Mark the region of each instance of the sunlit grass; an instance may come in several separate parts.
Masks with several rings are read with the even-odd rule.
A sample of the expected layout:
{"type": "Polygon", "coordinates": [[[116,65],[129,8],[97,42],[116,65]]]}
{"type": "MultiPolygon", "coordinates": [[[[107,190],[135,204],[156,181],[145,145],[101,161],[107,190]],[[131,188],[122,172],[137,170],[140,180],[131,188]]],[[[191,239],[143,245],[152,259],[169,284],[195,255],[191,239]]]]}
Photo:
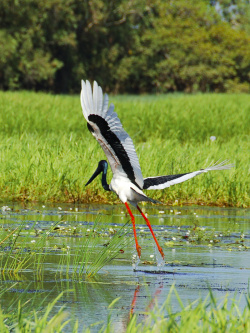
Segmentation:
{"type": "MultiPolygon", "coordinates": [[[[245,207],[250,205],[249,192],[249,120],[250,110],[249,95],[231,95],[199,94],[197,95],[137,96],[118,96],[109,98],[115,103],[115,108],[126,130],[133,139],[139,158],[144,177],[188,172],[198,170],[220,159],[228,159],[236,165],[234,169],[209,173],[160,191],[147,191],[148,195],[167,204],[173,204],[177,199],[179,204],[197,204],[245,207]],[[210,140],[210,136],[216,136],[215,142],[210,140]]],[[[100,202],[104,203],[119,202],[115,194],[103,191],[99,178],[85,189],[85,184],[95,169],[99,160],[106,158],[102,150],[87,129],[86,122],[83,117],[78,96],[56,96],[26,92],[6,93],[0,92],[0,104],[3,110],[0,114],[0,157],[1,167],[0,190],[0,200],[17,200],[69,202],[100,202]]],[[[107,178],[111,179],[111,169],[107,178]]]]}

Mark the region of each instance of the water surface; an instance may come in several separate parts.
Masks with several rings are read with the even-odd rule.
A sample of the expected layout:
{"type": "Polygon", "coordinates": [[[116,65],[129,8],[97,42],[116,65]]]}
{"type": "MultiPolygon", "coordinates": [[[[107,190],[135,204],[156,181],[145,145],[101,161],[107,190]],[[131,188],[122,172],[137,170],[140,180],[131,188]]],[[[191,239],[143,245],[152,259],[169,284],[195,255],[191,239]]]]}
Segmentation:
{"type": "MultiPolygon", "coordinates": [[[[249,210],[241,209],[210,207],[191,207],[143,206],[143,210],[147,213],[157,237],[164,251],[166,262],[165,266],[157,267],[159,257],[153,240],[142,218],[134,210],[139,243],[142,248],[142,257],[139,264],[135,265],[134,258],[136,253],[130,225],[126,226],[128,233],[117,258],[102,268],[94,278],[88,279],[84,274],[77,277],[72,275],[73,265],[61,266],[58,275],[58,263],[64,254],[57,249],[65,248],[73,258],[79,246],[88,239],[85,233],[80,233],[78,227],[91,228],[97,219],[102,226],[103,233],[93,249],[93,254],[99,253],[112,237],[112,232],[129,220],[124,206],[78,205],[63,204],[57,205],[33,205],[7,204],[11,210],[2,209],[0,213],[0,230],[11,231],[21,225],[27,230],[35,226],[36,230],[46,231],[57,221],[60,229],[54,231],[48,245],[52,251],[44,263],[42,276],[32,269],[27,269],[19,273],[18,278],[7,274],[1,275],[0,288],[10,287],[1,300],[3,309],[8,307],[12,300],[22,294],[23,300],[31,299],[35,295],[37,304],[47,297],[46,302],[51,301],[62,291],[66,291],[57,303],[56,308],[64,305],[66,310],[80,320],[80,328],[107,319],[109,303],[120,296],[111,313],[117,329],[125,330],[131,312],[140,314],[143,319],[143,313],[153,307],[156,301],[159,305],[163,304],[173,283],[182,300],[186,305],[200,297],[205,298],[210,288],[219,299],[227,294],[234,296],[236,292],[242,309],[245,305],[244,295],[247,293],[250,273],[249,249],[250,245],[250,221],[249,210]]],[[[180,308],[177,298],[173,295],[172,304],[174,312],[180,308]]],[[[7,250],[7,243],[0,245],[0,254],[7,250]]],[[[36,240],[36,233],[31,239],[23,238],[26,243],[36,240]]]]}

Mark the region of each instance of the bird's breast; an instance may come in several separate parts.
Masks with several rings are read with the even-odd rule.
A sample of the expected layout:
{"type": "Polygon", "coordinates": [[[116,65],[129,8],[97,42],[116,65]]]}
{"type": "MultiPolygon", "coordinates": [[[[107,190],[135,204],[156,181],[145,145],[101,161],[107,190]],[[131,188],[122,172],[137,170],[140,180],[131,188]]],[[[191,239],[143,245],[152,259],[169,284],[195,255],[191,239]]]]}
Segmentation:
{"type": "Polygon", "coordinates": [[[136,192],[140,193],[140,191],[143,195],[142,191],[133,184],[130,181],[130,180],[124,177],[121,177],[117,178],[113,178],[110,184],[110,186],[111,190],[117,194],[119,198],[123,203],[133,201],[138,201],[136,196],[136,192]]]}

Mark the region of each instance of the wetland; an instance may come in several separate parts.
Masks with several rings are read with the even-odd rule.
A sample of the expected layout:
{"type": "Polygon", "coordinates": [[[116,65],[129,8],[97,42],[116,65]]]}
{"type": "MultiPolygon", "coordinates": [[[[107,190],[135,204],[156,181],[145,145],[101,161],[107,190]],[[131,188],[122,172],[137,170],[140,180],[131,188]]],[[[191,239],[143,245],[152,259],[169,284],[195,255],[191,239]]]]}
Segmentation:
{"type": "MultiPolygon", "coordinates": [[[[140,206],[148,217],[165,254],[165,263],[160,259],[151,235],[141,216],[134,210],[139,244],[142,248],[141,261],[137,258],[130,218],[114,194],[103,190],[100,180],[96,180],[86,189],[85,184],[95,169],[98,161],[106,158],[98,144],[90,135],[82,115],[78,96],[63,96],[23,91],[19,92],[0,92],[0,125],[0,156],[1,166],[0,189],[0,333],[15,332],[123,332],[197,332],[197,326],[203,332],[248,332],[250,328],[249,274],[250,270],[249,250],[250,244],[249,197],[249,128],[250,102],[248,94],[179,94],[132,96],[109,96],[124,127],[133,140],[144,177],[189,172],[204,168],[215,161],[228,159],[236,166],[230,170],[212,172],[160,191],[145,191],[148,196],[165,204],[158,206],[140,206]]],[[[108,169],[108,184],[112,175],[108,169]]]]}
{"type": "MultiPolygon", "coordinates": [[[[141,261],[137,258],[130,220],[122,205],[94,205],[50,204],[42,205],[9,203],[2,207],[0,216],[1,220],[0,236],[1,286],[1,310],[12,309],[18,301],[42,312],[44,302],[51,302],[62,293],[51,313],[56,314],[61,307],[77,321],[79,332],[88,327],[94,332],[99,330],[105,322],[105,318],[110,318],[115,332],[119,329],[125,332],[132,314],[136,314],[139,321],[143,321],[146,311],[164,303],[173,285],[182,302],[186,306],[199,298],[205,299],[210,290],[219,300],[228,295],[231,299],[236,295],[239,307],[242,311],[246,305],[246,296],[249,292],[250,264],[249,256],[250,242],[250,218],[248,209],[209,207],[196,206],[192,207],[164,206],[143,206],[143,210],[148,216],[158,239],[165,253],[165,264],[161,260],[150,233],[142,218],[135,212],[139,243],[142,248],[141,261]],[[109,305],[117,299],[110,311],[109,305]]],[[[181,307],[177,296],[173,294],[171,300],[173,312],[180,311],[181,307]]]]}

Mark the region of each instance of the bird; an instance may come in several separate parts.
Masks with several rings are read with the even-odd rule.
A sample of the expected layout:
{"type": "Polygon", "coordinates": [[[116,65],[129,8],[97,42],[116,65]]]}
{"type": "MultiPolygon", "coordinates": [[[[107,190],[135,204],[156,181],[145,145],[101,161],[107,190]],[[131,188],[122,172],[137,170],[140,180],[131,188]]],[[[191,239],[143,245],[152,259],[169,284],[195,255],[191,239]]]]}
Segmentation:
{"type": "Polygon", "coordinates": [[[183,182],[196,176],[202,173],[206,173],[210,171],[229,169],[235,165],[227,164],[228,160],[218,162],[203,169],[197,171],[180,174],[172,175],[159,176],[143,178],[137,154],[132,140],[123,127],[119,118],[114,110],[114,105],[109,103],[109,99],[107,93],[103,94],[102,88],[94,80],[93,87],[93,91],[89,80],[81,82],[81,90],[80,99],[83,115],[87,122],[88,129],[101,146],[108,160],[101,160],[98,164],[97,168],[85,186],[89,185],[98,175],[102,173],[102,179],[101,177],[102,187],[107,191],[113,191],[125,205],[128,212],[131,218],[136,249],[139,258],[141,258],[141,248],[138,243],[135,224],[135,218],[130,208],[129,204],[137,208],[144,219],[153,237],[159,252],[164,260],[164,252],[158,242],[151,226],[150,222],[138,205],[139,202],[144,202],[158,203],[160,202],[148,197],[142,190],[161,189],[183,182]],[[108,161],[111,168],[113,175],[111,182],[107,185],[107,179],[108,161]]]}

